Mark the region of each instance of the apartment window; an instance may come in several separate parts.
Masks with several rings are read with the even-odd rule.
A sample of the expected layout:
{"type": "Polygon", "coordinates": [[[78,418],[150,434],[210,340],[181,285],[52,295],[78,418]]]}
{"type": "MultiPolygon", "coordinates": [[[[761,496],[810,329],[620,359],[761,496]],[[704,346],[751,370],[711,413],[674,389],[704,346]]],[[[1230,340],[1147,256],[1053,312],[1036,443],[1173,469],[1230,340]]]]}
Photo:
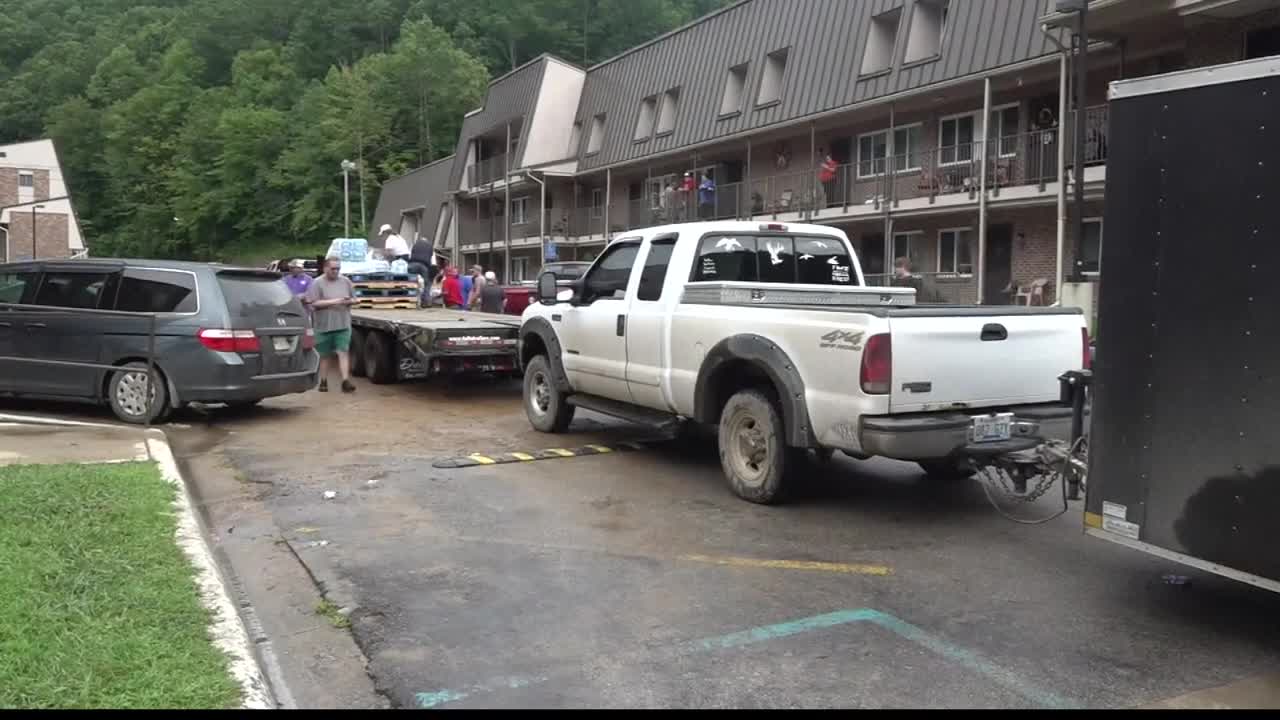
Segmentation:
{"type": "Polygon", "coordinates": [[[944,274],[971,275],[973,271],[973,267],[971,251],[971,229],[967,228],[942,230],[939,234],[937,271],[944,274]]]}
{"type": "Polygon", "coordinates": [[[528,222],[528,197],[512,198],[510,216],[512,225],[521,225],[528,222]]]}
{"type": "Polygon", "coordinates": [[[604,189],[600,188],[594,188],[591,192],[590,217],[594,219],[603,217],[604,204],[604,189]]]}
{"type": "Polygon", "coordinates": [[[1019,127],[1019,108],[1017,104],[1013,104],[996,108],[992,112],[988,128],[988,140],[995,145],[1000,156],[1011,156],[1016,153],[1019,127]]]}
{"type": "Polygon", "coordinates": [[[911,63],[938,57],[941,52],[942,43],[949,6],[948,0],[917,0],[913,6],[904,59],[904,63],[911,63]]]}
{"type": "MultiPolygon", "coordinates": [[[[878,176],[884,173],[889,151],[887,143],[889,131],[885,130],[860,136],[858,146],[858,177],[862,178],[878,176]]],[[[893,167],[896,172],[911,171],[920,169],[919,152],[922,135],[922,125],[917,124],[893,129],[893,167]]]]}
{"type": "Polygon", "coordinates": [[[939,127],[939,143],[940,163],[945,164],[952,164],[972,161],[974,155],[973,144],[975,136],[975,115],[971,114],[949,117],[942,120],[939,127]]]}
{"type": "Polygon", "coordinates": [[[887,70],[891,67],[902,10],[898,8],[873,18],[862,60],[860,75],[874,74],[887,70]]]}
{"type": "Polygon", "coordinates": [[[1103,224],[1101,219],[1085,219],[1084,226],[1084,234],[1079,253],[1079,263],[1081,272],[1091,275],[1100,273],[1101,250],[1103,239],[1103,224]]]}
{"type": "Polygon", "coordinates": [[[729,69],[722,98],[720,115],[725,116],[735,114],[741,111],[749,68],[749,63],[745,63],[729,69]]]}
{"type": "Polygon", "coordinates": [[[602,147],[604,137],[606,116],[600,113],[593,118],[590,134],[588,139],[587,154],[593,154],[599,152],[602,147]]]}
{"type": "Polygon", "coordinates": [[[515,283],[524,282],[528,276],[528,257],[512,257],[510,261],[511,263],[509,283],[515,283]]]}
{"type": "Polygon", "coordinates": [[[578,121],[573,123],[568,151],[568,155],[572,156],[576,156],[579,152],[581,140],[582,126],[582,122],[578,121]]]}
{"type": "Polygon", "coordinates": [[[652,136],[653,132],[656,112],[657,96],[650,96],[641,101],[640,109],[635,132],[634,140],[638,142],[646,141],[652,136]]]}
{"type": "Polygon", "coordinates": [[[769,53],[766,58],[764,70],[761,79],[756,105],[762,106],[780,101],[783,81],[787,64],[789,49],[784,49],[769,53]]]}
{"type": "Polygon", "coordinates": [[[19,188],[34,189],[34,174],[30,171],[19,171],[18,178],[18,182],[19,188]]]}
{"type": "Polygon", "coordinates": [[[908,258],[912,269],[917,271],[921,266],[924,248],[921,240],[923,231],[910,231],[906,232],[895,233],[893,237],[893,257],[889,262],[890,268],[894,266],[899,258],[908,258]]]}
{"type": "Polygon", "coordinates": [[[655,136],[661,136],[674,132],[679,99],[679,88],[674,88],[665,92],[661,97],[658,110],[658,116],[655,131],[655,136]]]}

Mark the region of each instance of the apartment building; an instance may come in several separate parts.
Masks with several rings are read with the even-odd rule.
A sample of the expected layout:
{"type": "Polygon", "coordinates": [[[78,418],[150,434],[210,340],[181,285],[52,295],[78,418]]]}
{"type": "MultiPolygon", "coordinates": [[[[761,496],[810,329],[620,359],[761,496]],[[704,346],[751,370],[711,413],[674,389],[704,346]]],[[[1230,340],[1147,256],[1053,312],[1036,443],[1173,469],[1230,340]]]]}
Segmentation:
{"type": "Polygon", "coordinates": [[[84,243],[68,192],[53,141],[45,139],[0,146],[0,261],[15,261],[36,258],[67,258],[84,252],[84,243]]]}
{"type": "Polygon", "coordinates": [[[586,70],[547,55],[491,82],[484,106],[467,116],[453,161],[436,243],[464,263],[480,262],[510,281],[531,280],[544,259],[593,259],[613,240],[640,226],[694,219],[762,219],[835,225],[849,233],[872,283],[892,272],[895,258],[908,258],[932,299],[955,302],[1053,302],[1061,291],[1087,303],[1101,271],[1102,204],[1108,152],[1106,87],[1113,80],[1278,53],[1279,0],[1093,0],[1088,8],[1089,48],[1083,109],[1073,108],[1075,69],[1068,61],[1077,14],[1059,11],[1060,0],[744,0],[586,70]],[[1078,238],[1070,215],[1078,172],[1083,174],[1084,230],[1078,238]],[[1084,160],[1075,168],[1075,124],[1084,123],[1084,160]]]}

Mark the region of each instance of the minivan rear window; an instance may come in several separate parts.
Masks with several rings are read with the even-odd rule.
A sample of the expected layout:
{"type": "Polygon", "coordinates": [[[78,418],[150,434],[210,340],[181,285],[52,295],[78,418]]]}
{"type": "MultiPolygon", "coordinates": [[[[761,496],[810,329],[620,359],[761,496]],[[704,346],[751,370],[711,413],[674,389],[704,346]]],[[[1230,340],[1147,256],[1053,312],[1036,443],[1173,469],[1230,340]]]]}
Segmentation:
{"type": "Polygon", "coordinates": [[[217,277],[232,316],[244,318],[256,316],[264,310],[274,310],[288,305],[294,301],[294,296],[279,275],[265,273],[235,272],[219,272],[217,277]]]}

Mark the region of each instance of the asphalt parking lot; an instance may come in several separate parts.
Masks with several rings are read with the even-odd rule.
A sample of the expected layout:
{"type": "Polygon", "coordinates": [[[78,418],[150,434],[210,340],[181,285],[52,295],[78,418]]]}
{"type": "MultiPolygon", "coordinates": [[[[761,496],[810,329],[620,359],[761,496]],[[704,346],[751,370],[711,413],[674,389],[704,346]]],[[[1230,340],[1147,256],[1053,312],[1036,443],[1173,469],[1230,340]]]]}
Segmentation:
{"type": "MultiPolygon", "coordinates": [[[[1142,707],[1280,672],[1280,597],[1083,536],[1079,507],[1044,526],[1017,526],[994,513],[977,482],[942,484],[928,480],[909,464],[845,459],[812,468],[800,492],[786,506],[760,507],[738,500],[725,488],[712,446],[658,442],[635,449],[622,444],[640,436],[633,428],[583,413],[565,438],[540,435],[527,428],[515,384],[371,386],[362,382],[355,397],[315,393],[270,401],[254,412],[186,411],[174,419],[169,435],[204,500],[212,532],[280,656],[280,670],[298,706],[388,704],[398,707],[1142,707]],[[306,614],[316,591],[347,612],[356,649],[345,654],[330,628],[290,630],[306,614]],[[454,468],[434,466],[441,457],[527,453],[596,445],[588,455],[454,468]],[[257,565],[298,562],[313,588],[287,579],[288,570],[257,565]],[[1188,577],[1187,584],[1167,584],[1169,573],[1188,577]]],[[[94,410],[40,405],[34,409],[94,418],[94,410]]],[[[1048,497],[1027,515],[1054,509],[1048,497]]]]}

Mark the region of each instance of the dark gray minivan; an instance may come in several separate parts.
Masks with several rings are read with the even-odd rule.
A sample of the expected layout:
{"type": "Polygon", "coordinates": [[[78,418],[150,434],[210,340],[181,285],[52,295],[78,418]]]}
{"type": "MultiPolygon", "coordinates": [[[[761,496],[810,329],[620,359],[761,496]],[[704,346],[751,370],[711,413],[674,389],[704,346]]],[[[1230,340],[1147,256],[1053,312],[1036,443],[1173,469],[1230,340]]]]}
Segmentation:
{"type": "Polygon", "coordinates": [[[137,424],[147,421],[147,358],[152,314],[155,318],[154,358],[159,378],[150,419],[157,422],[173,409],[192,402],[250,405],[269,397],[304,392],[316,386],[318,361],[307,312],[276,272],[201,263],[149,260],[85,259],[0,264],[0,394],[106,403],[121,420],[137,424]],[[84,367],[73,363],[89,363],[130,368],[126,372],[84,367]]]}

